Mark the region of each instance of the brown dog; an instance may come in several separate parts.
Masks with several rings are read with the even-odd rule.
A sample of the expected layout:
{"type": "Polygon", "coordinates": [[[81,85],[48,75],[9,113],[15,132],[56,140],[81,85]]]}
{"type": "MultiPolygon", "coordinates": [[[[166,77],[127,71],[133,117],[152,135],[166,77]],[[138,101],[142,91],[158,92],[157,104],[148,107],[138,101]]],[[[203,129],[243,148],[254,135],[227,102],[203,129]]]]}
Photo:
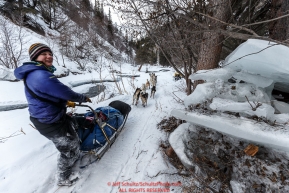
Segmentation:
{"type": "Polygon", "coordinates": [[[156,90],[156,86],[152,86],[151,91],[150,99],[152,96],[154,98],[156,90]]]}
{"type": "Polygon", "coordinates": [[[141,89],[140,88],[136,88],[136,89],[133,96],[133,106],[134,104],[137,105],[138,103],[138,102],[140,95],[141,89]]]}
{"type": "Polygon", "coordinates": [[[150,83],[148,79],[147,78],[146,87],[148,89],[150,89],[150,83]]]}
{"type": "Polygon", "coordinates": [[[155,73],[151,73],[149,74],[150,76],[150,83],[152,86],[156,85],[156,77],[155,73]]]}
{"type": "Polygon", "coordinates": [[[142,103],[143,107],[147,106],[148,94],[149,93],[144,92],[140,92],[140,96],[142,103]]]}

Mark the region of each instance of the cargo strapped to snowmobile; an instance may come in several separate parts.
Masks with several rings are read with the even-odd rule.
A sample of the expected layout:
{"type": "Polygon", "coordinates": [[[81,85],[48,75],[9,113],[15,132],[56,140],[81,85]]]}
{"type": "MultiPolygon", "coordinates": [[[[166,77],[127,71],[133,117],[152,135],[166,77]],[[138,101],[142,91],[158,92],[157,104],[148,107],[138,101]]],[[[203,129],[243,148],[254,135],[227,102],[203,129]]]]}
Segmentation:
{"type": "Polygon", "coordinates": [[[115,141],[119,134],[122,130],[126,122],[129,113],[131,109],[129,105],[121,101],[113,101],[106,107],[100,107],[94,110],[89,105],[75,104],[76,106],[89,108],[91,111],[87,113],[83,114],[79,114],[75,113],[71,115],[74,122],[75,128],[77,128],[77,132],[80,139],[80,149],[82,154],[80,167],[83,168],[100,159],[104,154],[112,145],[115,141]]]}

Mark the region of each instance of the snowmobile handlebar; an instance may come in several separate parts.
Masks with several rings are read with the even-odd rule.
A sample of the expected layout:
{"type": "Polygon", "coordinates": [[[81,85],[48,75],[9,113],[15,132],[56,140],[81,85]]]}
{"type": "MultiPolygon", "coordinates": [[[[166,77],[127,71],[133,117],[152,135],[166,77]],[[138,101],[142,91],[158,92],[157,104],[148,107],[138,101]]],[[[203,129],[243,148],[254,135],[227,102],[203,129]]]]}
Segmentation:
{"type": "Polygon", "coordinates": [[[102,131],[105,137],[109,144],[111,144],[111,143],[105,131],[104,132],[104,128],[106,125],[115,130],[117,130],[110,125],[104,122],[102,122],[101,118],[100,120],[97,113],[93,108],[88,105],[76,104],[75,102],[69,101],[67,103],[68,108],[69,107],[75,108],[75,106],[86,107],[90,109],[93,113],[94,117],[94,121],[99,127],[102,131]]]}
{"type": "Polygon", "coordinates": [[[97,114],[94,110],[93,108],[88,105],[84,105],[80,103],[78,105],[76,102],[68,101],[67,102],[66,106],[69,107],[75,108],[76,106],[85,107],[89,108],[94,114],[94,118],[96,122],[98,117],[97,114]]]}
{"type": "Polygon", "coordinates": [[[75,106],[78,106],[87,107],[93,111],[93,110],[90,106],[86,105],[82,105],[81,103],[77,104],[76,102],[68,101],[67,100],[66,106],[69,107],[75,108],[75,106]]]}
{"type": "Polygon", "coordinates": [[[94,109],[88,105],[79,104],[75,104],[75,106],[87,107],[88,108],[93,112],[94,112],[94,109]]]}

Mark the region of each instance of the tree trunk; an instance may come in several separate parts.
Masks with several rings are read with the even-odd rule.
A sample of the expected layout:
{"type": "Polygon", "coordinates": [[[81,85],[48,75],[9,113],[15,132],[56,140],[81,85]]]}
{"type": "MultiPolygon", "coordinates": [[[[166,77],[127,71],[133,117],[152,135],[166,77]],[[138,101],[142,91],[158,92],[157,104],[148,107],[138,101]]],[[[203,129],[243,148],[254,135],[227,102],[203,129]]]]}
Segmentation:
{"type": "MultiPolygon", "coordinates": [[[[269,37],[275,40],[281,41],[285,40],[289,38],[289,18],[287,17],[281,19],[273,21],[269,23],[269,37]]],[[[287,10],[289,10],[289,4],[288,0],[272,0],[272,5],[270,17],[271,19],[282,16],[286,14],[287,14],[287,10]]]]}
{"type": "Polygon", "coordinates": [[[23,0],[20,0],[18,1],[19,9],[21,12],[23,8],[23,0]]]}
{"type": "Polygon", "coordinates": [[[143,65],[142,63],[138,69],[138,71],[140,71],[143,65]]]}
{"type": "MultiPolygon", "coordinates": [[[[224,36],[216,32],[204,32],[200,49],[198,61],[197,66],[197,70],[212,69],[218,67],[218,63],[220,58],[220,56],[222,49],[222,41],[224,40],[224,36]]],[[[229,18],[230,8],[229,10],[230,5],[230,1],[228,0],[210,0],[209,3],[209,7],[213,7],[208,12],[214,17],[222,21],[226,22],[229,18]]],[[[213,20],[208,20],[208,25],[209,23],[210,28],[220,28],[225,29],[226,26],[221,26],[220,22],[213,20]]],[[[194,89],[195,89],[199,81],[195,81],[194,85],[194,89]]]]}
{"type": "Polygon", "coordinates": [[[37,6],[38,0],[34,0],[32,1],[33,3],[32,7],[33,9],[37,6]]]}
{"type": "Polygon", "coordinates": [[[190,78],[189,80],[189,76],[192,74],[192,70],[193,66],[192,63],[193,59],[192,58],[192,54],[189,59],[188,64],[184,65],[184,77],[186,81],[186,87],[187,85],[186,91],[187,95],[190,95],[192,92],[192,82],[190,78]]]}
{"type": "Polygon", "coordinates": [[[220,55],[222,48],[222,42],[224,38],[223,35],[211,32],[205,32],[203,36],[202,43],[200,49],[199,57],[197,66],[197,70],[210,69],[212,69],[218,67],[218,63],[219,61],[220,55]]]}

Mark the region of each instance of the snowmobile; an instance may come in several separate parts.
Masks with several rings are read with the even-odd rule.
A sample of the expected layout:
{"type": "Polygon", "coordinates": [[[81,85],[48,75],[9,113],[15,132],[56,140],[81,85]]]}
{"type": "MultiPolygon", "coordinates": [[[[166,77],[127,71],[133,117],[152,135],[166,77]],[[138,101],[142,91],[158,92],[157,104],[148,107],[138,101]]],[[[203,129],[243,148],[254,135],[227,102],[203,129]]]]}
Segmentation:
{"type": "Polygon", "coordinates": [[[68,106],[81,107],[85,107],[90,109],[90,112],[80,114],[76,113],[68,113],[71,117],[73,126],[77,133],[80,140],[80,146],[81,154],[79,167],[84,168],[100,159],[105,153],[112,145],[115,141],[119,134],[122,130],[126,122],[128,115],[131,110],[131,106],[121,101],[116,100],[110,103],[109,106],[101,107],[94,109],[87,105],[78,104],[74,103],[68,106]]]}

